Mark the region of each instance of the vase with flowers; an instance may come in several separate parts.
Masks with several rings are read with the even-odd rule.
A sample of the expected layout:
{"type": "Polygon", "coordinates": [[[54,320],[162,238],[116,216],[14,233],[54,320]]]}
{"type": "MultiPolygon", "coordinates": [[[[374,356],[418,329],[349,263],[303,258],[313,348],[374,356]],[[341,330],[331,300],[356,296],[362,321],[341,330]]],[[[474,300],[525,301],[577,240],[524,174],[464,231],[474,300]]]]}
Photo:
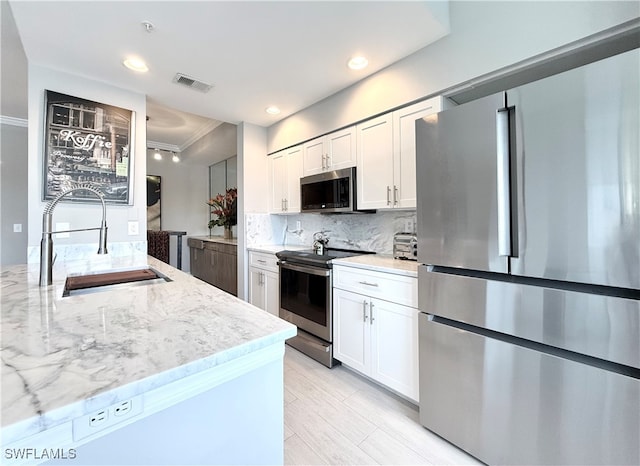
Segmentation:
{"type": "Polygon", "coordinates": [[[236,205],[237,193],[237,188],[229,188],[224,195],[219,193],[213,198],[209,199],[206,203],[212,208],[211,213],[217,217],[210,220],[208,226],[210,230],[215,226],[220,226],[224,227],[224,239],[232,239],[232,234],[231,227],[237,224],[237,209],[236,205]]]}

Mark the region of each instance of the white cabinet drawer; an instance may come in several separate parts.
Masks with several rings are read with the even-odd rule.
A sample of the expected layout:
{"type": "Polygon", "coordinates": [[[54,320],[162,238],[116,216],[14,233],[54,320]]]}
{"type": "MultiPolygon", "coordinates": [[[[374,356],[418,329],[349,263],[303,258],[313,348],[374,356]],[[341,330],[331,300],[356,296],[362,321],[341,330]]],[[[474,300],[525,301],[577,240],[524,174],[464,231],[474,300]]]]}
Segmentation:
{"type": "Polygon", "coordinates": [[[255,267],[276,272],[278,272],[277,257],[273,254],[259,252],[253,251],[249,251],[249,261],[250,267],[255,267]]]}
{"type": "Polygon", "coordinates": [[[341,289],[358,293],[411,307],[418,308],[418,290],[416,278],[388,273],[367,270],[359,268],[338,265],[333,266],[333,286],[341,289]]]}

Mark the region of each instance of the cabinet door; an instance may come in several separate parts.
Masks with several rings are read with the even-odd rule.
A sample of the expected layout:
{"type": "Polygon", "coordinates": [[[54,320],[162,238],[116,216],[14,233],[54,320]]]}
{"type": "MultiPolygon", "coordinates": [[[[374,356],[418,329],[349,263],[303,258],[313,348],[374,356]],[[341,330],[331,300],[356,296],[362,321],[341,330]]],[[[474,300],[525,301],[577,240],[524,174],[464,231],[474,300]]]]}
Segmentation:
{"type": "Polygon", "coordinates": [[[211,271],[212,273],[212,279],[210,283],[219,288],[233,295],[237,295],[237,257],[238,256],[218,251],[214,251],[215,254],[211,271]]]}
{"type": "Polygon", "coordinates": [[[207,247],[204,250],[204,261],[202,271],[202,279],[208,283],[217,286],[217,282],[218,280],[216,266],[217,268],[217,251],[207,247]]]}
{"type": "Polygon", "coordinates": [[[372,299],[370,315],[371,339],[371,377],[379,382],[408,397],[414,401],[418,401],[418,310],[413,308],[381,300],[372,299]]]}
{"type": "Polygon", "coordinates": [[[279,316],[280,301],[279,298],[279,273],[267,271],[263,271],[263,282],[265,310],[270,313],[276,316],[279,316]]]}
{"type": "Polygon", "coordinates": [[[265,273],[261,270],[256,268],[250,267],[249,272],[249,302],[254,305],[262,309],[265,309],[265,288],[263,284],[262,274],[265,273]]]}
{"type": "Polygon", "coordinates": [[[394,176],[394,189],[393,198],[395,202],[395,207],[406,208],[416,208],[416,151],[415,120],[436,113],[442,109],[442,98],[437,97],[401,109],[393,112],[393,122],[394,166],[393,170],[394,176]]]}
{"type": "Polygon", "coordinates": [[[333,301],[334,305],[333,314],[334,358],[363,373],[367,374],[368,356],[370,340],[370,333],[368,317],[368,300],[365,296],[334,288],[333,301]]]}
{"type": "Polygon", "coordinates": [[[204,249],[194,248],[190,248],[190,271],[191,275],[198,278],[203,279],[202,274],[203,265],[204,257],[204,249]]]}
{"type": "Polygon", "coordinates": [[[332,133],[326,136],[327,154],[327,158],[325,164],[325,169],[336,170],[356,166],[357,159],[356,150],[356,144],[355,127],[351,127],[332,133]]]}
{"type": "Polygon", "coordinates": [[[357,162],[358,172],[357,177],[358,209],[381,209],[393,207],[393,147],[392,114],[386,114],[363,123],[357,126],[357,162]]]}
{"type": "Polygon", "coordinates": [[[320,137],[305,143],[303,147],[303,176],[307,176],[317,174],[323,172],[325,168],[326,160],[325,137],[320,137]]]}
{"type": "Polygon", "coordinates": [[[285,204],[285,211],[291,213],[299,213],[301,208],[300,189],[300,179],[302,175],[303,165],[303,153],[302,146],[297,146],[293,148],[287,149],[287,192],[285,204]]]}
{"type": "Polygon", "coordinates": [[[284,209],[286,195],[287,179],[287,162],[286,151],[281,151],[277,153],[269,156],[269,177],[270,199],[270,212],[275,213],[281,213],[284,209]]]}

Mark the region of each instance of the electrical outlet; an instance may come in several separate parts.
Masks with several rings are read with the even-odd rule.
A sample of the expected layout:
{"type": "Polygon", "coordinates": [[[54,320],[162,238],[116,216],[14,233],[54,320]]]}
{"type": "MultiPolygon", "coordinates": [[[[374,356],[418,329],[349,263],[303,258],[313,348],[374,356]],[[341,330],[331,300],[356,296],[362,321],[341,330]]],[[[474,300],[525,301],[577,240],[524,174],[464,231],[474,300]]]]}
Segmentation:
{"type": "Polygon", "coordinates": [[[127,400],[113,407],[113,414],[116,416],[124,416],[132,410],[132,404],[131,400],[127,400]]]}
{"type": "Polygon", "coordinates": [[[99,427],[107,422],[109,417],[108,415],[108,411],[106,410],[101,410],[89,417],[89,426],[92,427],[99,427]]]}
{"type": "Polygon", "coordinates": [[[22,231],[22,224],[13,224],[13,232],[16,233],[21,233],[22,231]]]}
{"type": "Polygon", "coordinates": [[[411,233],[413,232],[413,220],[411,219],[406,219],[405,222],[404,228],[404,232],[411,233]]]}
{"type": "Polygon", "coordinates": [[[137,221],[128,221],[128,235],[132,236],[140,234],[139,233],[139,222],[137,221]]]}
{"type": "Polygon", "coordinates": [[[73,428],[73,440],[77,441],[113,427],[115,425],[125,422],[133,417],[143,413],[143,398],[141,394],[130,399],[122,401],[84,416],[79,417],[73,420],[72,424],[73,428]]]}

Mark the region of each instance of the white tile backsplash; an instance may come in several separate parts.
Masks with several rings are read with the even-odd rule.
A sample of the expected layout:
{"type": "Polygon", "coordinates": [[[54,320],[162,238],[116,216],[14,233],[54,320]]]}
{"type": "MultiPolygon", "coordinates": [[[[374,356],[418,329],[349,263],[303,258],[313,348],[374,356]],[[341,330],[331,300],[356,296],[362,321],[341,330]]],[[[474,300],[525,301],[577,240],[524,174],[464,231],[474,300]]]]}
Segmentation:
{"type": "Polygon", "coordinates": [[[253,246],[263,244],[280,244],[312,247],[314,232],[325,231],[329,239],[328,247],[366,250],[373,251],[379,254],[393,254],[393,235],[397,232],[404,231],[406,220],[411,220],[414,226],[416,219],[416,211],[379,211],[372,214],[297,214],[289,215],[267,214],[245,214],[247,246],[253,246]],[[300,224],[300,230],[296,229],[298,220],[300,224]]]}

